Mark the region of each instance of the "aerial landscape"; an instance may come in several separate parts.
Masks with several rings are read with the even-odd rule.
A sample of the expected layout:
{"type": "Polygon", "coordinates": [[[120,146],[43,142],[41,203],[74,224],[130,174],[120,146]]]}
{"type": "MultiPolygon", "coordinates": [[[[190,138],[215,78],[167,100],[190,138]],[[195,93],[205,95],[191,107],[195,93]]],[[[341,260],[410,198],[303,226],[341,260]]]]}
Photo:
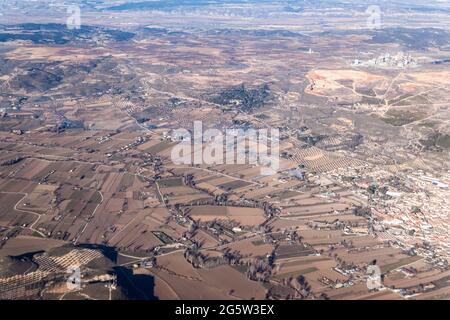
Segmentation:
{"type": "Polygon", "coordinates": [[[0,300],[450,300],[450,0],[365,1],[323,0],[77,0],[0,0],[0,300]]]}

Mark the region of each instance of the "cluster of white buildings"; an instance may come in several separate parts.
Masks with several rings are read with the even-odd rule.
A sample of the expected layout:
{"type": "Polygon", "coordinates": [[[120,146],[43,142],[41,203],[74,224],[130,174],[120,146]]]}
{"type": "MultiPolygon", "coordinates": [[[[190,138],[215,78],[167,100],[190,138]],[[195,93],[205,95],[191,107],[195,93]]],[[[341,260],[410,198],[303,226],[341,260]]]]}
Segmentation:
{"type": "Polygon", "coordinates": [[[415,187],[411,192],[396,190],[390,185],[391,190],[386,193],[390,198],[389,200],[380,201],[376,208],[381,215],[381,223],[385,228],[386,232],[407,247],[412,247],[418,244],[420,248],[418,253],[430,259],[435,260],[437,256],[450,262],[450,240],[449,236],[450,232],[450,194],[447,180],[435,178],[417,172],[417,173],[405,175],[405,180],[415,187]],[[427,244],[427,249],[421,246],[427,244]]]}
{"type": "Polygon", "coordinates": [[[406,248],[412,248],[418,246],[417,253],[432,261],[445,260],[450,263],[450,192],[449,188],[450,182],[450,173],[439,178],[419,170],[410,173],[397,175],[402,183],[398,185],[389,182],[390,173],[383,170],[367,172],[363,174],[357,170],[347,170],[347,172],[335,172],[332,177],[336,181],[351,188],[358,198],[366,198],[377,222],[375,229],[381,238],[385,240],[390,240],[400,243],[406,248]],[[371,196],[368,190],[372,183],[377,185],[378,190],[385,188],[382,193],[378,191],[371,196]],[[349,176],[357,177],[355,181],[350,182],[342,177],[349,176]]]}
{"type": "Polygon", "coordinates": [[[362,61],[356,58],[352,64],[354,66],[378,67],[387,68],[399,68],[401,69],[409,67],[417,67],[417,61],[409,54],[404,54],[403,52],[399,52],[393,56],[389,53],[384,54],[372,59],[366,61],[362,61]]]}

